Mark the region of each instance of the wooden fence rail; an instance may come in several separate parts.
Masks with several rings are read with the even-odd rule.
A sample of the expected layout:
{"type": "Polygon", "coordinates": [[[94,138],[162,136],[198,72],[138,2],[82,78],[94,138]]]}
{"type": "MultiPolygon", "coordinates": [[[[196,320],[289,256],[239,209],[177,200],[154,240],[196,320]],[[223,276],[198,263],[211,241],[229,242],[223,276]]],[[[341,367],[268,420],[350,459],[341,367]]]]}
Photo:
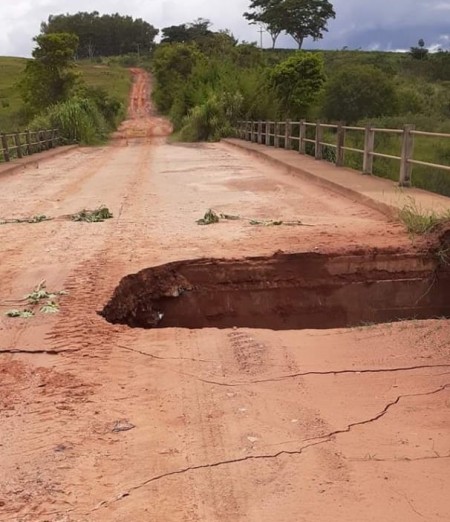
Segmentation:
{"type": "Polygon", "coordinates": [[[27,130],[22,132],[8,133],[0,133],[0,161],[8,162],[16,158],[21,158],[36,153],[56,147],[61,144],[61,139],[57,129],[52,129],[48,130],[43,130],[33,131],[27,130]]]}
{"type": "Polygon", "coordinates": [[[341,124],[326,124],[319,122],[314,123],[305,121],[293,122],[288,120],[284,122],[262,121],[238,121],[237,132],[239,138],[268,146],[280,147],[282,142],[284,148],[291,150],[297,150],[301,154],[306,154],[306,144],[310,144],[314,151],[314,157],[318,160],[324,159],[324,148],[327,147],[335,150],[335,164],[339,167],[344,165],[346,151],[362,154],[363,160],[363,174],[373,174],[374,158],[386,158],[399,161],[399,185],[403,187],[410,187],[413,165],[420,165],[450,171],[450,165],[435,164],[414,159],[414,136],[425,136],[431,138],[450,138],[450,134],[417,131],[413,125],[405,125],[403,129],[392,129],[376,128],[369,125],[365,127],[349,126],[341,124]],[[381,153],[375,150],[376,137],[377,133],[397,135],[401,138],[401,149],[398,156],[381,153]],[[355,131],[361,133],[364,138],[364,149],[351,147],[346,144],[346,135],[348,131],[355,131]],[[324,141],[324,134],[325,130],[333,130],[334,143],[324,141]],[[314,128],[314,138],[307,137],[308,129],[314,128]]]}

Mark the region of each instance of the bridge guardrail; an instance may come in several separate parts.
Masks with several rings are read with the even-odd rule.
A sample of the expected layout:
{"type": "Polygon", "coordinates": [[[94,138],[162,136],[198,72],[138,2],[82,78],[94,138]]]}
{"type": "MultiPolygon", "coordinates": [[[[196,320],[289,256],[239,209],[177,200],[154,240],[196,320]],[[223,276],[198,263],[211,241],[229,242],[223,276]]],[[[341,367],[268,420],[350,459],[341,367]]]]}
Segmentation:
{"type": "Polygon", "coordinates": [[[61,144],[61,139],[57,129],[47,129],[43,130],[32,131],[28,130],[20,132],[10,133],[0,133],[0,161],[8,162],[16,158],[21,158],[27,156],[56,147],[61,144]]]}
{"type": "Polygon", "coordinates": [[[450,165],[446,165],[422,161],[414,159],[414,140],[415,136],[435,138],[450,138],[450,134],[419,131],[415,129],[415,125],[405,125],[403,129],[397,129],[377,128],[369,125],[364,127],[350,126],[342,124],[327,124],[319,121],[314,123],[303,120],[297,122],[288,120],[283,122],[269,121],[239,121],[237,129],[238,136],[242,139],[278,148],[282,145],[289,150],[297,150],[301,154],[306,154],[306,144],[311,143],[314,148],[314,157],[318,160],[324,159],[323,155],[324,147],[329,147],[335,150],[335,164],[339,167],[344,166],[345,151],[363,154],[363,174],[372,174],[374,159],[378,157],[400,161],[399,180],[399,185],[403,187],[410,187],[413,166],[418,165],[450,171],[450,165]],[[375,150],[375,139],[377,133],[397,135],[401,138],[401,150],[399,156],[381,153],[375,150]],[[346,135],[349,130],[364,133],[364,149],[357,148],[346,145],[346,135]],[[324,129],[333,129],[336,139],[334,144],[324,141],[324,129]],[[307,138],[307,130],[310,126],[315,128],[315,138],[307,138]]]}

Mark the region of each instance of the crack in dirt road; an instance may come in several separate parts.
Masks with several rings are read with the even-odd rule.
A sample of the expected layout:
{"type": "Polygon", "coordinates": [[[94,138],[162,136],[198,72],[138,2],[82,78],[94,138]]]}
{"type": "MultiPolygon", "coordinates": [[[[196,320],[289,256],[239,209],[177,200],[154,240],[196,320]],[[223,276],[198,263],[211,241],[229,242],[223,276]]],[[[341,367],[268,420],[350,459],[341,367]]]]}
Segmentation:
{"type": "MultiPolygon", "coordinates": [[[[279,382],[285,380],[308,376],[318,376],[356,374],[365,374],[388,373],[406,372],[424,369],[446,368],[450,368],[450,364],[434,364],[432,365],[418,365],[401,367],[387,368],[353,369],[318,371],[314,371],[302,372],[264,379],[248,381],[232,382],[229,383],[205,379],[189,373],[170,370],[178,374],[192,378],[204,383],[220,386],[229,387],[233,387],[267,383],[274,382],[279,382]]],[[[121,345],[115,345],[119,348],[145,356],[153,359],[165,361],[170,360],[176,361],[179,360],[186,360],[196,362],[217,362],[212,360],[178,357],[163,357],[121,345]]]]}
{"type": "Polygon", "coordinates": [[[349,424],[345,429],[335,430],[325,435],[316,437],[313,439],[321,439],[310,443],[296,450],[284,450],[271,454],[250,455],[245,457],[220,461],[207,464],[203,464],[180,469],[154,476],[139,484],[131,487],[126,491],[118,495],[115,499],[107,501],[103,501],[89,512],[84,514],[88,515],[123,499],[131,495],[131,493],[152,483],[169,477],[203,469],[208,469],[255,460],[274,459],[278,458],[284,455],[301,455],[305,450],[315,446],[331,442],[332,438],[342,434],[351,432],[353,428],[373,423],[384,417],[391,409],[401,401],[408,398],[429,396],[434,395],[443,391],[450,387],[450,383],[447,383],[429,392],[401,395],[386,405],[381,412],[371,418],[349,424]]]}
{"type": "Polygon", "coordinates": [[[400,457],[389,459],[390,458],[383,459],[385,458],[378,458],[374,457],[363,459],[365,458],[356,459],[358,458],[349,459],[345,459],[351,462],[412,462],[432,460],[449,459],[450,455],[437,455],[433,456],[427,456],[414,458],[404,457],[400,457]]]}
{"type": "Polygon", "coordinates": [[[54,350],[50,349],[49,350],[43,349],[32,350],[20,349],[0,349],[0,354],[32,354],[30,355],[37,354],[58,355],[64,353],[72,353],[80,351],[81,349],[54,350]]]}
{"type": "Polygon", "coordinates": [[[173,361],[183,360],[195,362],[213,363],[218,361],[204,359],[200,359],[185,357],[165,357],[159,356],[146,352],[128,347],[121,345],[116,345],[117,347],[125,350],[143,355],[156,360],[160,360],[164,361],[169,360],[175,360],[173,361]]]}

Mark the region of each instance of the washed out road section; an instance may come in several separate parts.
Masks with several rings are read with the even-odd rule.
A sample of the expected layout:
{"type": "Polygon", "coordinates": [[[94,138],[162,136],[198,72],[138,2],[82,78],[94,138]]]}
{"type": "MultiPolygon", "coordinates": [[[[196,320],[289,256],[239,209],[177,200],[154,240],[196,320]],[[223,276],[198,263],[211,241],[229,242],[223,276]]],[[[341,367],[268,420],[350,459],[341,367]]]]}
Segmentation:
{"type": "Polygon", "coordinates": [[[446,320],[413,321],[331,330],[279,330],[243,328],[203,329],[172,328],[145,330],[110,324],[99,314],[124,276],[164,263],[203,258],[237,258],[297,252],[342,253],[387,249],[394,253],[415,248],[401,226],[362,205],[288,175],[225,144],[169,144],[170,123],[153,114],[149,98],[151,83],[145,72],[135,69],[129,116],[108,146],[76,150],[1,179],[0,218],[64,215],[105,204],[115,217],[102,223],[49,222],[0,225],[1,264],[0,375],[0,521],[42,522],[197,521],[307,522],[356,521],[434,521],[450,519],[449,478],[450,323],[446,320]],[[8,319],[3,313],[44,279],[49,290],[64,290],[59,313],[24,319],[8,319]],[[195,223],[209,209],[250,218],[204,226],[195,223]],[[311,226],[253,226],[248,220],[298,220],[311,226]]]}

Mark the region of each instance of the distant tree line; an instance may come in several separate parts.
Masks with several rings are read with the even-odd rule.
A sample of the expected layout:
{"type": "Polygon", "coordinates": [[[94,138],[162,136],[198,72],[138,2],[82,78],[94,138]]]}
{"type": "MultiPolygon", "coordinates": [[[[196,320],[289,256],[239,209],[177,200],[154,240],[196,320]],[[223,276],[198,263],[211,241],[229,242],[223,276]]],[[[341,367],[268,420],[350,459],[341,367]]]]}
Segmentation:
{"type": "Polygon", "coordinates": [[[201,49],[205,49],[210,46],[216,47],[221,45],[226,48],[237,45],[238,41],[229,30],[211,31],[212,22],[209,19],[199,18],[190,23],[185,23],[178,25],[171,26],[161,29],[161,44],[186,43],[195,43],[201,49]]]}
{"type": "Polygon", "coordinates": [[[46,22],[41,23],[41,34],[64,33],[76,34],[79,41],[77,52],[77,58],[92,58],[96,56],[101,56],[105,57],[122,55],[130,53],[150,52],[155,38],[159,31],[154,26],[143,20],[117,14],[107,15],[101,15],[96,11],[91,13],[81,12],[74,14],[51,15],[46,22]]]}

